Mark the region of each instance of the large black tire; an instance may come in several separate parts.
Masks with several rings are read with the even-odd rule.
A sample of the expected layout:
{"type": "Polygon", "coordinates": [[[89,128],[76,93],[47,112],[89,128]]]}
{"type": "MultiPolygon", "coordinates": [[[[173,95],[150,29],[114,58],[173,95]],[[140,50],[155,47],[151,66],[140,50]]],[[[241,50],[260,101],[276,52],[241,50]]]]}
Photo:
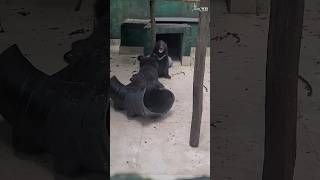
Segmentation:
{"type": "Polygon", "coordinates": [[[123,85],[114,75],[110,81],[110,90],[111,98],[115,106],[115,108],[119,108],[126,111],[126,112],[129,117],[139,116],[146,117],[159,117],[164,115],[169,112],[173,104],[175,99],[174,94],[170,90],[166,89],[161,86],[154,88],[146,89],[148,88],[142,88],[144,89],[134,87],[131,83],[127,85],[123,85]]]}

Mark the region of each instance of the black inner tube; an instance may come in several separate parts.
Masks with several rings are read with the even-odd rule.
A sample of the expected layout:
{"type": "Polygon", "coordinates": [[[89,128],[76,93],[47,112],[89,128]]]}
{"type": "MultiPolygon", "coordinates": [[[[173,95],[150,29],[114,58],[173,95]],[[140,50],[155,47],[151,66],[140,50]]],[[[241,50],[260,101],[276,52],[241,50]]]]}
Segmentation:
{"type": "Polygon", "coordinates": [[[164,113],[168,112],[171,108],[173,104],[174,99],[174,95],[169,90],[165,89],[152,89],[154,90],[147,91],[145,92],[144,97],[144,103],[145,107],[149,109],[151,112],[156,113],[164,113]]]}

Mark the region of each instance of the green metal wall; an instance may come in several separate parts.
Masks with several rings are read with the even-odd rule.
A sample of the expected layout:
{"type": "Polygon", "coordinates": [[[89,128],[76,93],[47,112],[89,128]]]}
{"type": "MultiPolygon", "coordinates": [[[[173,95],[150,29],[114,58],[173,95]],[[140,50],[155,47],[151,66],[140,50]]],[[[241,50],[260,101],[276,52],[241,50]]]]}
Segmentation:
{"type": "MultiPolygon", "coordinates": [[[[111,8],[110,15],[110,23],[111,27],[110,31],[111,35],[111,38],[118,39],[120,38],[120,30],[121,24],[125,19],[129,18],[148,19],[149,17],[149,0],[111,0],[110,3],[111,8]]],[[[179,1],[165,0],[156,0],[155,7],[155,15],[158,17],[198,17],[198,11],[192,11],[193,7],[193,3],[187,3],[179,1]]]]}

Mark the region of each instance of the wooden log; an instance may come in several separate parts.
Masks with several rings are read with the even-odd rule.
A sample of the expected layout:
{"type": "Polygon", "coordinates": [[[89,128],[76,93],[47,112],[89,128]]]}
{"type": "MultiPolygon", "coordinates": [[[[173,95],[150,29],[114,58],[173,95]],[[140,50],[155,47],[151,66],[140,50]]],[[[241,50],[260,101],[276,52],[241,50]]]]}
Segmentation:
{"type": "Polygon", "coordinates": [[[152,46],[153,48],[156,42],[156,29],[155,14],[155,0],[150,0],[150,13],[151,29],[151,36],[152,42],[152,46]]]}
{"type": "Polygon", "coordinates": [[[263,180],[292,180],[294,175],[294,171],[296,155],[296,148],[297,104],[297,89],[299,65],[300,51],[304,10],[304,0],[271,0],[271,10],[269,30],[268,49],[267,57],[266,78],[265,130],[265,148],[263,172],[263,180]]]}
{"type": "MultiPolygon", "coordinates": [[[[205,11],[200,11],[199,16],[199,26],[197,43],[196,47],[195,60],[194,70],[193,93],[193,107],[192,118],[190,138],[190,146],[197,147],[199,143],[202,113],[203,97],[203,83],[205,67],[206,47],[208,39],[209,27],[209,10],[205,11]]],[[[208,0],[201,0],[200,4],[200,8],[203,7],[209,7],[210,1],[208,0]]]]}

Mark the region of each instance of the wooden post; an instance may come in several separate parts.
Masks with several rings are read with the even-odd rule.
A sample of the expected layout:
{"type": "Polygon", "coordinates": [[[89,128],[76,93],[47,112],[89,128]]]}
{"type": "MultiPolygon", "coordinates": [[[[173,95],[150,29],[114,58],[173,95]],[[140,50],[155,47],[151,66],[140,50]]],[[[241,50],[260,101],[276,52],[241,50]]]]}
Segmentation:
{"type": "Polygon", "coordinates": [[[304,0],[271,0],[271,7],[268,46],[266,74],[266,89],[265,122],[265,148],[263,172],[263,180],[293,180],[296,155],[296,137],[297,115],[297,82],[299,66],[300,50],[304,10],[304,0]]]}
{"type": "Polygon", "coordinates": [[[155,0],[150,0],[150,13],[151,29],[151,36],[152,42],[152,46],[153,48],[156,42],[156,32],[155,27],[156,29],[155,25],[156,27],[155,16],[155,0]]]}
{"type": "MultiPolygon", "coordinates": [[[[190,138],[190,146],[194,147],[198,147],[200,134],[201,120],[202,116],[203,94],[203,83],[205,67],[206,48],[208,40],[209,28],[209,11],[202,9],[199,14],[199,26],[197,42],[196,48],[195,59],[194,71],[193,90],[193,107],[192,118],[190,138]]],[[[206,7],[209,9],[210,0],[200,0],[200,7],[206,7]]]]}

